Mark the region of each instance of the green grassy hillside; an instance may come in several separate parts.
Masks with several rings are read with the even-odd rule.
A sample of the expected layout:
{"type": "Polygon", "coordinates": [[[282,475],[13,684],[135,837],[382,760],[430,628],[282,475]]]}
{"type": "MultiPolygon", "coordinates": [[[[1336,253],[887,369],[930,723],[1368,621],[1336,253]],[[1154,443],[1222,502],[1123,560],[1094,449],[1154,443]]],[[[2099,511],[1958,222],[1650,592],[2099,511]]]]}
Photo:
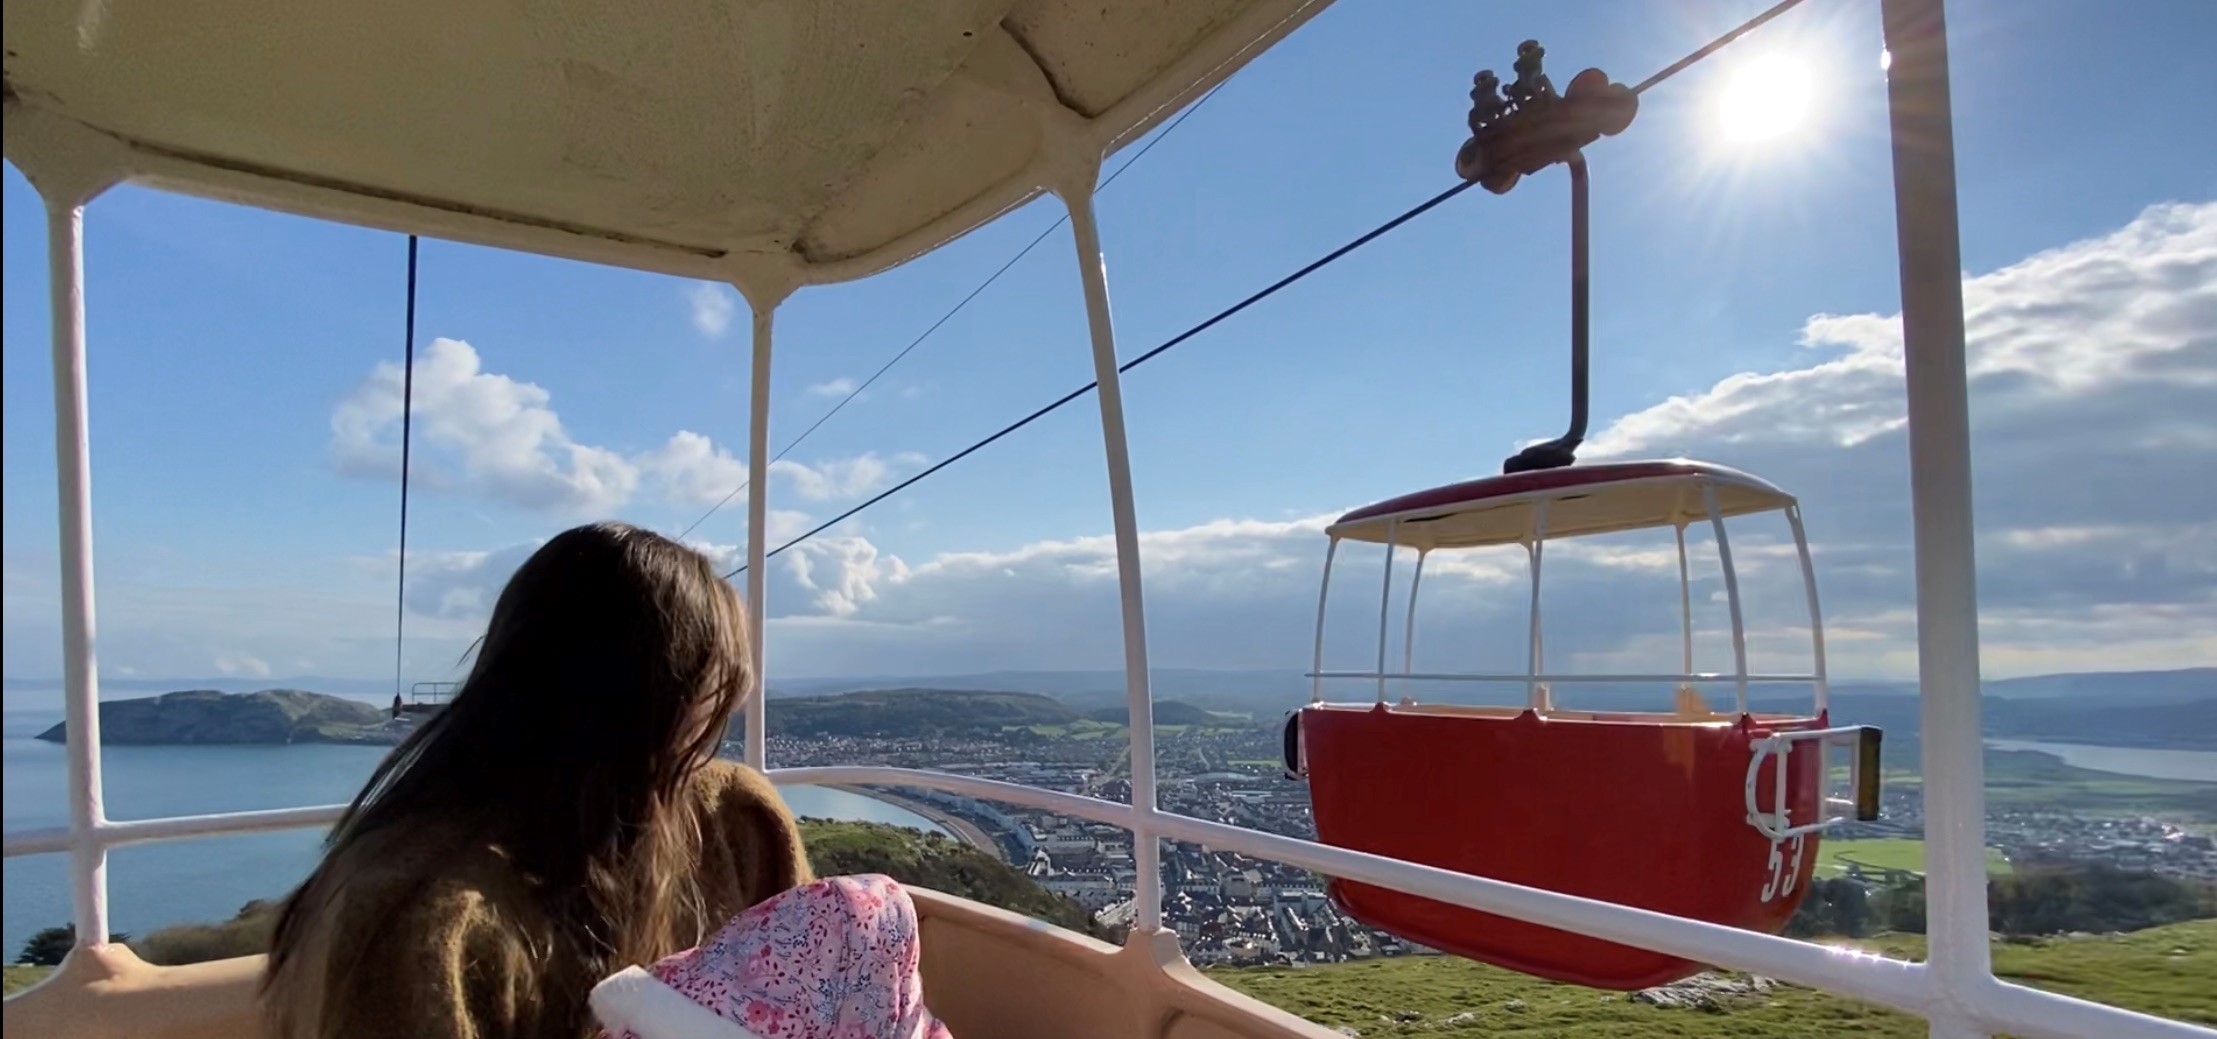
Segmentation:
{"type": "Polygon", "coordinates": [[[1059,701],[1038,694],[926,689],[864,691],[825,696],[771,698],[766,705],[769,732],[791,737],[850,736],[933,736],[999,732],[1004,726],[1061,725],[1079,720],[1078,713],[1059,701]]]}
{"type": "MultiPolygon", "coordinates": [[[[1389,960],[1289,969],[1220,969],[1209,972],[1212,979],[1320,1023],[1366,1036],[1433,1035],[1509,1035],[1574,1039],[1612,1039],[1625,1035],[1757,1039],[1817,1036],[1922,1039],[1927,1030],[1920,1020],[1798,987],[1761,983],[1740,975],[1717,976],[1704,1006],[1661,1007],[1629,995],[1550,983],[1454,957],[1412,957],[1389,960]]],[[[2063,938],[1996,944],[1994,955],[1996,974],[2033,986],[2205,1025],[2217,1024],[2217,921],[2204,920],[2113,936],[2063,938]]],[[[1852,944],[1914,959],[1924,954],[1921,936],[1888,936],[1852,944]]]]}
{"type": "Polygon", "coordinates": [[[1042,889],[1028,877],[986,853],[940,834],[878,824],[807,819],[800,824],[812,867],[819,876],[880,872],[908,885],[927,888],[1021,913],[1082,933],[1095,933],[1090,915],[1082,906],[1042,889]]]}
{"type": "Polygon", "coordinates": [[[29,987],[45,977],[53,969],[49,967],[9,964],[4,967],[4,991],[4,995],[12,995],[21,990],[29,987]]]}

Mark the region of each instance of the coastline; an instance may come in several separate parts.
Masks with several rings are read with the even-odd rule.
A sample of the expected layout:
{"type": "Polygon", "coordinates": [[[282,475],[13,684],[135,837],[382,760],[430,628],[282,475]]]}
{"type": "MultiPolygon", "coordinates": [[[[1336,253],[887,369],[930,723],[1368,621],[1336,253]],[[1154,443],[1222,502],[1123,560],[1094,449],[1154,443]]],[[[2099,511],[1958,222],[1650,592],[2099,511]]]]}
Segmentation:
{"type": "Polygon", "coordinates": [[[940,807],[907,797],[886,788],[843,784],[826,784],[827,788],[840,790],[881,801],[931,820],[952,833],[955,839],[986,853],[999,861],[1006,862],[1006,855],[995,840],[979,826],[940,807]]]}

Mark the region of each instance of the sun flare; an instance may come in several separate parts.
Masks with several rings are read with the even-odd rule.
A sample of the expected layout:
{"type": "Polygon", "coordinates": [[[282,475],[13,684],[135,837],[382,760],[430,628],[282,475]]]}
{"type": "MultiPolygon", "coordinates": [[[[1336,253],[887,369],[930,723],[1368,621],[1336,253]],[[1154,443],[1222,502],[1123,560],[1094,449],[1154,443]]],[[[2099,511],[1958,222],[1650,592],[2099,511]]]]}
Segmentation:
{"type": "Polygon", "coordinates": [[[1720,129],[1727,140],[1737,143],[1751,143],[1769,140],[1787,134],[1801,125],[1811,102],[1812,85],[1810,71],[1805,62],[1782,54],[1767,54],[1743,64],[1732,73],[1720,97],[1718,111],[1720,129]]]}

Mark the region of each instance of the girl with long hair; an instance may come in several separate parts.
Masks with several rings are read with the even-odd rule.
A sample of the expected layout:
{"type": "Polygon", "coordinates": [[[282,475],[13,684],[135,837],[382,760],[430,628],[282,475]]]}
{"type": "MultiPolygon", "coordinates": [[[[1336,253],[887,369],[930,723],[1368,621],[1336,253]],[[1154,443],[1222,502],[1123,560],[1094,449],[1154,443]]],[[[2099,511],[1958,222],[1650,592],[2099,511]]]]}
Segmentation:
{"type": "Polygon", "coordinates": [[[702,555],[657,534],[613,523],[565,531],[530,556],[501,593],[468,677],[456,696],[388,755],[336,825],[320,865],[283,906],[264,984],[267,1021],[278,1039],[583,1037],[597,1029],[587,996],[604,977],[693,948],[746,909],[811,880],[795,820],[761,774],[715,756],[732,712],[757,690],[741,601],[702,555]]]}

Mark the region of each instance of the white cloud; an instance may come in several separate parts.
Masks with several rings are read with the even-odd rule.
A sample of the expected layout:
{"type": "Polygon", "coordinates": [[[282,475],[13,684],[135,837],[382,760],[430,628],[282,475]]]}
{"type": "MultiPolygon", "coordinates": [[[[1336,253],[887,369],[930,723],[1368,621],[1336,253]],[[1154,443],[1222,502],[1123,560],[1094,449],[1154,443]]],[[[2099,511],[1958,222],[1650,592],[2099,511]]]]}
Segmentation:
{"type": "MultiPolygon", "coordinates": [[[[2217,661],[2217,308],[2217,205],[2155,206],[2123,229],[1966,279],[1976,454],[1984,653],[1989,673],[2199,665],[2217,661]]],[[[1802,496],[1815,549],[1837,676],[1901,676],[1915,672],[1914,605],[1898,319],[1885,313],[1813,316],[1801,331],[1811,355],[1777,371],[1743,373],[1606,425],[1588,454],[1701,456],[1777,479],[1802,496]]],[[[1011,548],[901,556],[874,533],[845,529],[792,549],[767,567],[771,665],[779,675],[960,673],[999,668],[1110,668],[1121,662],[1114,542],[1105,534],[1038,540],[1011,548]]],[[[1276,520],[1226,519],[1142,536],[1150,642],[1158,666],[1301,667],[1309,660],[1325,515],[1276,520]]],[[[304,657],[377,675],[390,651],[390,561],[346,597],[322,590],[132,589],[103,597],[103,657],[153,674],[206,665],[212,645],[267,661],[304,657]]],[[[1550,663],[1569,668],[1676,667],[1676,564],[1666,532],[1647,542],[1629,536],[1550,547],[1545,608],[1550,663]]],[[[1420,666],[1522,668],[1523,560],[1514,550],[1430,561],[1417,651],[1420,666]]],[[[583,499],[569,442],[538,387],[478,371],[472,352],[448,398],[470,400],[489,443],[476,447],[426,435],[434,460],[462,474],[493,468],[557,501],[583,499]]],[[[531,543],[477,552],[410,554],[411,674],[452,662],[531,543]]],[[[1732,528],[1758,659],[1790,663],[1807,648],[1797,576],[1776,517],[1755,517],[1732,528]]],[[[686,432],[629,461],[636,483],[684,500],[719,497],[745,477],[743,464],[702,435],[686,432]]],[[[1334,584],[1327,666],[1365,666],[1374,659],[1380,583],[1376,549],[1346,548],[1334,584]]],[[[779,463],[780,501],[843,501],[885,486],[920,456],[779,463]]],[[[53,565],[8,560],[8,659],[52,659],[53,565]]],[[[384,366],[333,415],[334,451],[374,471],[398,421],[384,366]]],[[[1696,538],[1697,667],[1724,664],[1720,587],[1702,535],[1696,538]]],[[[782,508],[770,517],[773,546],[810,527],[815,516],[782,508]]],[[[743,558],[737,544],[697,544],[725,571],[743,558]]]]}
{"type": "MultiPolygon", "coordinates": [[[[1965,282],[1981,537],[1981,596],[1986,658],[1993,673],[2190,665],[2217,662],[2217,411],[2207,406],[2217,382],[2217,204],[2154,206],[2116,233],[2054,249],[1965,282]]],[[[1707,390],[1622,417],[1593,438],[1590,457],[1690,454],[1773,476],[1802,494],[1816,553],[1837,675],[1909,675],[1915,668],[1905,410],[1898,315],[1812,316],[1801,341],[1821,355],[1801,367],[1733,375],[1707,390]]],[[[1113,543],[1104,534],[904,562],[853,536],[800,555],[769,602],[793,647],[780,656],[842,661],[829,672],[950,668],[1115,666],[1116,632],[1113,543]]],[[[1152,649],[1163,665],[1288,666],[1305,661],[1322,541],[1320,517],[1284,522],[1229,520],[1143,536],[1152,649]]],[[[1588,668],[1676,666],[1675,558],[1666,535],[1655,542],[1566,542],[1549,553],[1549,655],[1588,668]]],[[[1523,562],[1511,555],[1432,559],[1419,651],[1501,659],[1514,645],[1477,628],[1518,625],[1523,562]],[[1436,629],[1461,609],[1460,627],[1436,629]]],[[[1756,657],[1786,666],[1805,663],[1808,638],[1784,523],[1757,516],[1732,528],[1756,657]]],[[[1721,585],[1696,542],[1697,651],[1702,666],[1722,666],[1721,585]]],[[[1375,647],[1376,562],[1348,570],[1372,620],[1337,626],[1375,647]]]]}
{"type": "Polygon", "coordinates": [[[269,665],[264,661],[251,655],[240,653],[225,653],[217,656],[213,663],[219,674],[229,677],[242,677],[265,678],[272,673],[269,665]]]}
{"type": "MultiPolygon", "coordinates": [[[[524,509],[572,518],[606,515],[630,503],[642,485],[658,488],[666,504],[697,508],[721,502],[747,479],[747,465],[703,434],[681,429],[660,447],[629,456],[608,448],[580,443],[569,437],[544,388],[484,369],[478,352],[466,341],[435,339],[416,364],[414,421],[417,431],[412,478],[419,488],[460,490],[524,509]]],[[[381,363],[334,407],[331,422],[333,463],[342,474],[397,479],[404,371],[399,364],[381,363]]],[[[856,457],[813,462],[779,461],[771,469],[784,479],[783,491],[815,503],[855,498],[888,486],[897,468],[920,466],[924,456],[904,452],[887,458],[869,452],[856,457]]]]}
{"type": "Polygon", "coordinates": [[[747,466],[703,435],[681,429],[663,447],[639,456],[641,468],[660,483],[669,504],[696,507],[711,506],[723,500],[747,480],[747,466]]]}
{"type": "Polygon", "coordinates": [[[826,397],[842,397],[854,392],[859,384],[853,378],[842,376],[828,381],[811,385],[806,389],[810,395],[826,397]]]}
{"type": "Polygon", "coordinates": [[[771,471],[785,478],[790,489],[805,501],[819,502],[857,498],[881,490],[892,483],[896,468],[911,468],[922,464],[925,458],[918,454],[905,452],[884,459],[874,453],[866,453],[852,458],[827,460],[810,465],[789,461],[772,463],[771,471]]]}
{"type": "MultiPolygon", "coordinates": [[[[417,359],[414,381],[414,422],[421,438],[415,473],[430,486],[457,485],[522,508],[572,514],[600,514],[628,502],[639,480],[635,466],[617,452],[572,441],[550,404],[550,394],[539,386],[482,370],[478,352],[465,342],[440,337],[417,359]]],[[[400,365],[382,362],[336,406],[331,419],[333,458],[343,474],[397,476],[404,373],[400,365]]]]}
{"type": "Polygon", "coordinates": [[[693,324],[702,335],[711,338],[721,338],[727,333],[737,310],[737,301],[734,291],[727,286],[711,282],[698,282],[689,288],[687,295],[693,324]]]}

